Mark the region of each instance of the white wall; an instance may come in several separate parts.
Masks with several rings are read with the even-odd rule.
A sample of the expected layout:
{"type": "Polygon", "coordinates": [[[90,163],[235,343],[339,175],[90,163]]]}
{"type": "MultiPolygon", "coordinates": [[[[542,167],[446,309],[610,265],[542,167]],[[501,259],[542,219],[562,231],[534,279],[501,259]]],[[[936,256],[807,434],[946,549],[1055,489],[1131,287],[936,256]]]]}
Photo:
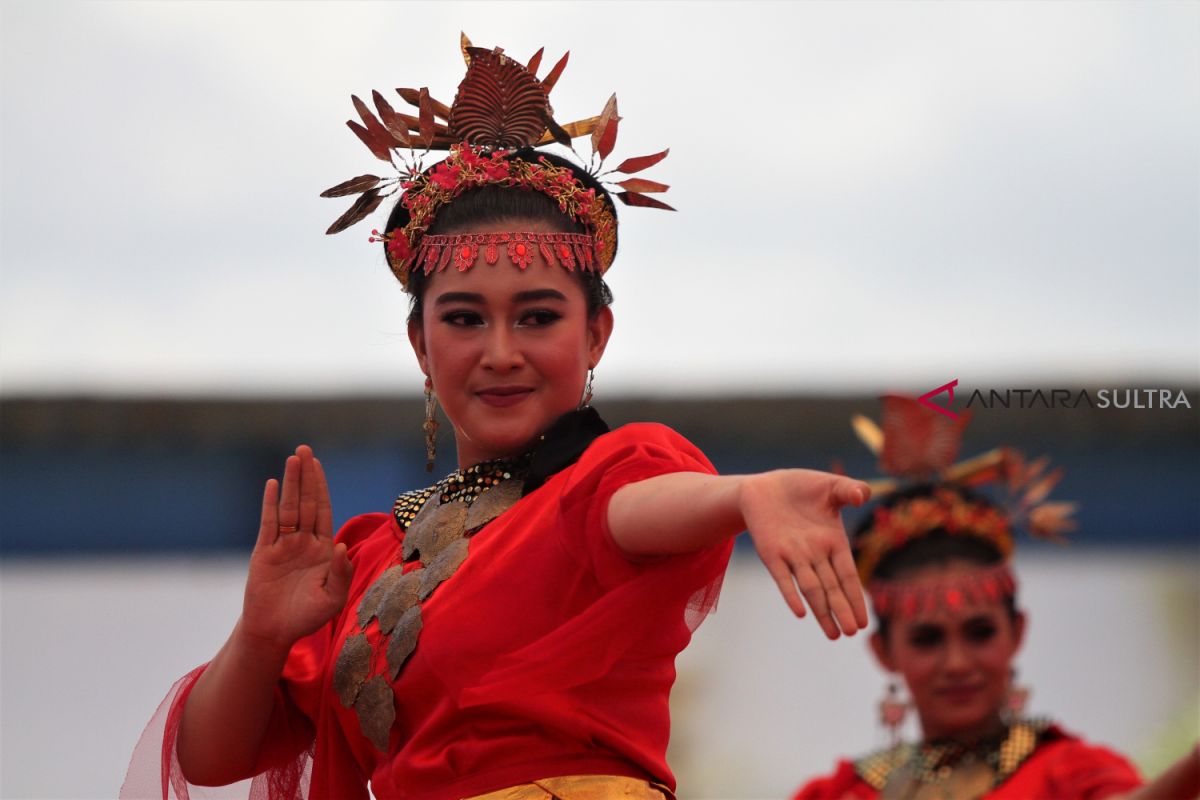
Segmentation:
{"type": "MultiPolygon", "coordinates": [[[[173,680],[217,650],[240,609],[244,565],[239,561],[7,562],[0,570],[0,798],[102,798],[116,795],[134,742],[173,680]]],[[[828,769],[837,756],[860,753],[881,744],[873,707],[885,682],[868,658],[864,637],[828,643],[812,623],[792,619],[756,559],[733,562],[717,614],[706,621],[679,663],[680,677],[674,697],[673,760],[684,800],[783,797],[805,777],[828,769]]],[[[1197,736],[1199,554],[1165,556],[1068,551],[1018,563],[1025,605],[1032,611],[1029,638],[1019,661],[1022,677],[1033,685],[1032,711],[1051,713],[1072,728],[1139,758],[1153,749],[1175,720],[1197,736]]]]}

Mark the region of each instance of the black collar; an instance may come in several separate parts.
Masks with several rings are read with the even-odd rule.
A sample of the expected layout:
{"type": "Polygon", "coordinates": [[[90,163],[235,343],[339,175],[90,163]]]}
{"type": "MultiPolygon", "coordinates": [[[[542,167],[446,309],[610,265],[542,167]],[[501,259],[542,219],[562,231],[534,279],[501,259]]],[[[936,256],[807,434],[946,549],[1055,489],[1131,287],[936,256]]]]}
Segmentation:
{"type": "Polygon", "coordinates": [[[609,432],[609,427],[591,405],[566,413],[559,418],[546,430],[533,450],[529,472],[525,480],[522,496],[527,495],[541,486],[555,474],[574,463],[597,437],[609,432]]]}

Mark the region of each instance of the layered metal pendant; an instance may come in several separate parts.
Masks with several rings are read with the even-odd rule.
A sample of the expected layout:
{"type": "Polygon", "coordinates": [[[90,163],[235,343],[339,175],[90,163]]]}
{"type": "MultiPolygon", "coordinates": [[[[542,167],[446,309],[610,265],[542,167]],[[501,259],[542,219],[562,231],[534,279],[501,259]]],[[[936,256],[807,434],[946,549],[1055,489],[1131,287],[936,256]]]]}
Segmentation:
{"type": "Polygon", "coordinates": [[[470,536],[513,506],[522,497],[524,469],[528,466],[528,457],[515,461],[488,462],[451,475],[429,489],[408,493],[398,500],[394,513],[404,532],[399,562],[385,570],[364,593],[355,612],[356,632],[347,638],[334,665],[333,688],[343,706],[355,710],[363,735],[381,752],[387,752],[389,734],[396,717],[392,685],[416,648],[423,625],[422,606],[444,582],[451,578],[468,557],[470,536]],[[378,674],[370,675],[378,651],[387,667],[378,674]],[[374,645],[366,634],[373,621],[381,637],[374,645]]]}

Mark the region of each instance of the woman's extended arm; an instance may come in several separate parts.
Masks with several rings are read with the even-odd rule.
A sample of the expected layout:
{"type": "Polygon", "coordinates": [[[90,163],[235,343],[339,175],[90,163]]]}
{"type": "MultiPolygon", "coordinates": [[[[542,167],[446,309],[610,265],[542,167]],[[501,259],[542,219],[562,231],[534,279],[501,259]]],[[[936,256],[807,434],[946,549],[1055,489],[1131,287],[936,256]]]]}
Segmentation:
{"type": "Polygon", "coordinates": [[[272,478],[265,487],[259,535],[250,562],[243,611],[228,641],[197,681],[184,706],[177,746],[180,766],[187,781],[201,785],[223,785],[251,776],[269,724],[276,690],[288,652],[296,640],[316,630],[344,606],[352,572],[344,544],[333,544],[332,517],[327,486],[322,468],[307,446],[301,446],[287,461],[282,487],[272,478]]]}
{"type": "Polygon", "coordinates": [[[788,469],[741,476],[722,476],[684,472],[661,475],[624,486],[613,495],[606,514],[612,538],[623,551],[633,557],[693,552],[748,529],[757,551],[794,614],[805,616],[804,595],[828,638],[838,638],[839,630],[851,635],[868,623],[862,589],[839,513],[843,506],[864,504],[871,494],[865,482],[813,470],[788,469]]]}
{"type": "Polygon", "coordinates": [[[1123,796],[1123,800],[1193,800],[1200,797],[1200,744],[1196,744],[1191,750],[1155,779],[1142,787],[1123,796]]]}

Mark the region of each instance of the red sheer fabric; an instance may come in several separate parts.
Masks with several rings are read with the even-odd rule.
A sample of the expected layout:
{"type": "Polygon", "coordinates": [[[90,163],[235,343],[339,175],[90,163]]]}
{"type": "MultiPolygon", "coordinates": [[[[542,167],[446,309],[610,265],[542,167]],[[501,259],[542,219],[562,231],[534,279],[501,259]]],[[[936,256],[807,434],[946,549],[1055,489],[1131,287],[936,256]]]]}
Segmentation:
{"type": "MultiPolygon", "coordinates": [[[[671,429],[655,424],[631,424],[596,439],[576,463],[558,473],[472,537],[466,562],[422,607],[424,626],[416,649],[393,685],[398,701],[388,754],[379,753],[362,734],[354,710],[342,707],[331,687],[333,664],[344,639],[355,631],[354,612],[363,593],[385,569],[399,562],[402,534],[390,513],[352,518],[339,534],[356,568],[346,609],[320,631],[298,642],[289,655],[253,792],[255,800],[306,797],[367,798],[367,780],[377,798],[450,800],[556,775],[611,773],[676,785],[664,759],[669,731],[668,694],[675,678],[674,659],[716,600],[733,541],[691,554],[632,562],[614,544],[606,523],[608,500],[624,485],[668,472],[716,472],[700,451],[671,429]]],[[[179,683],[143,736],[130,769],[131,778],[147,774],[147,756],[165,777],[153,794],[122,793],[122,797],[189,798],[174,762],[174,733],[195,672],[179,683]]],[[[371,674],[383,672],[387,663],[379,651],[371,674]]],[[[380,641],[373,622],[367,638],[380,641]]]]}
{"type": "MultiPolygon", "coordinates": [[[[1057,728],[1052,728],[1050,737],[1013,774],[981,800],[1101,800],[1130,791],[1142,785],[1142,781],[1136,769],[1122,756],[1106,748],[1092,745],[1057,728]]],[[[881,793],[859,778],[851,761],[840,761],[833,774],[808,782],[791,800],[877,800],[881,793]]]]}
{"type": "MultiPolygon", "coordinates": [[[[173,685],[143,733],[136,746],[119,796],[124,800],[163,798],[167,800],[205,800],[221,798],[247,798],[251,800],[299,800],[307,796],[312,750],[310,746],[304,745],[285,761],[263,772],[253,780],[226,787],[205,787],[188,784],[180,769],[175,747],[181,717],[188,695],[207,665],[202,665],[186,675],[173,685]]],[[[303,731],[288,732],[277,727],[287,719],[281,716],[275,723],[272,736],[302,743],[303,731]]],[[[282,689],[276,699],[277,707],[283,707],[282,689]]]]}

